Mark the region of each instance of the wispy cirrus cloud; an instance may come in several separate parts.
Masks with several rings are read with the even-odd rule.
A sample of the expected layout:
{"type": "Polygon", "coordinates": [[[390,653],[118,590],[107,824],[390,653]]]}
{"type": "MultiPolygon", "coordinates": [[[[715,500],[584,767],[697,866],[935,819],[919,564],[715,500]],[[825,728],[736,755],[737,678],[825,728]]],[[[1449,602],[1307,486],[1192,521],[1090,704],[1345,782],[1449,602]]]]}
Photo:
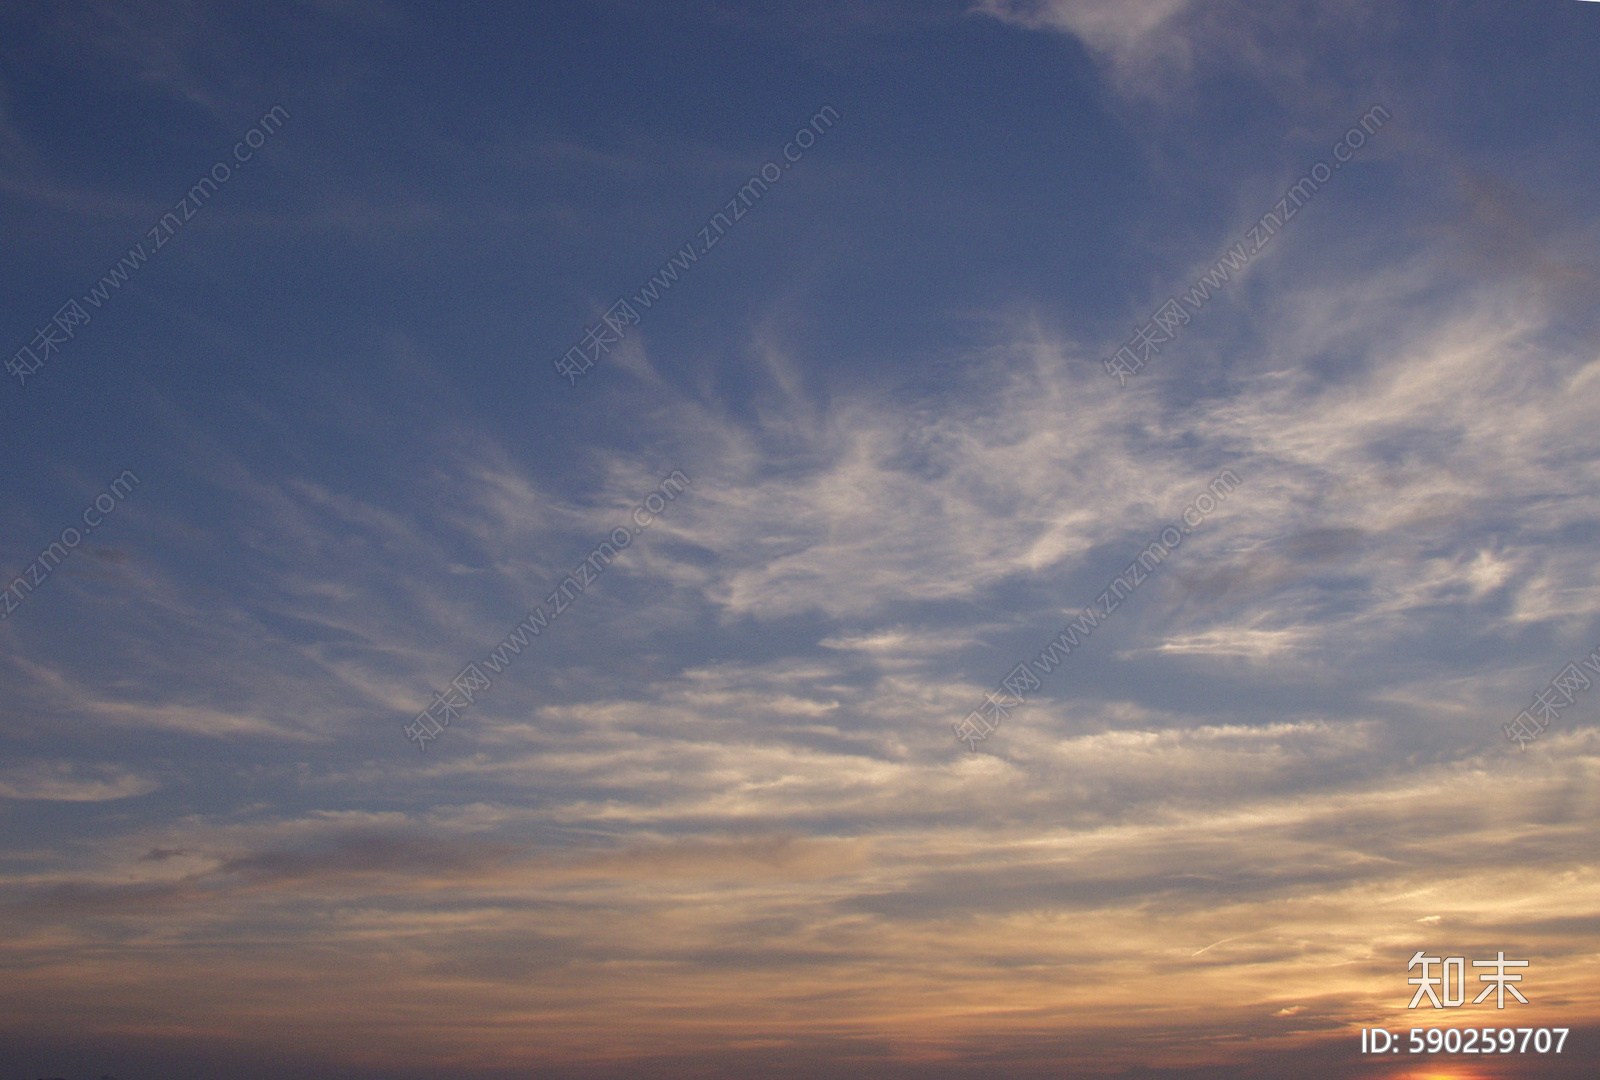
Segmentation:
{"type": "Polygon", "coordinates": [[[33,760],[10,765],[0,771],[0,798],[68,802],[97,802],[117,800],[148,794],[161,786],[158,781],[118,765],[76,762],[60,760],[33,760]]]}

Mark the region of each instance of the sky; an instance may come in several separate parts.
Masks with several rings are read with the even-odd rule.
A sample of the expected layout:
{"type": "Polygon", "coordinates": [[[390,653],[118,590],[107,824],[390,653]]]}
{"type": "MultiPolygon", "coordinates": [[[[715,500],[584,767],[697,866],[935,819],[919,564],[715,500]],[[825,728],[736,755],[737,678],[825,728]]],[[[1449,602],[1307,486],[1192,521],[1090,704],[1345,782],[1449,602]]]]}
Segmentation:
{"type": "Polygon", "coordinates": [[[1600,1057],[1600,426],[1600,4],[1576,0],[700,0],[468,6],[388,0],[209,3],[202,0],[0,0],[0,449],[0,730],[0,1080],[875,1077],[1402,1078],[1582,1077],[1600,1057]],[[1562,1052],[1365,1054],[1367,1028],[1565,1028],[1562,1052]],[[1469,985],[1462,1006],[1407,1005],[1454,956],[1469,985]],[[1472,1001],[1498,955],[1521,963],[1523,1002],[1472,1001]]]}

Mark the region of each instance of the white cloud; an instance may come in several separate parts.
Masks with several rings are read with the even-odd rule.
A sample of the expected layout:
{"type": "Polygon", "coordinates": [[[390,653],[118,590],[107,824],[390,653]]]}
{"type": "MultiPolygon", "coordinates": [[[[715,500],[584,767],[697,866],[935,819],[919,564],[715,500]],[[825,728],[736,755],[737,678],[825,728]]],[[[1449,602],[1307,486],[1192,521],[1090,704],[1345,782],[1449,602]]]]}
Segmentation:
{"type": "Polygon", "coordinates": [[[1191,62],[1189,42],[1174,25],[1193,0],[982,0],[974,10],[1029,29],[1049,29],[1072,34],[1110,65],[1119,84],[1128,89],[1158,77],[1164,69],[1186,72],[1191,62]]]}

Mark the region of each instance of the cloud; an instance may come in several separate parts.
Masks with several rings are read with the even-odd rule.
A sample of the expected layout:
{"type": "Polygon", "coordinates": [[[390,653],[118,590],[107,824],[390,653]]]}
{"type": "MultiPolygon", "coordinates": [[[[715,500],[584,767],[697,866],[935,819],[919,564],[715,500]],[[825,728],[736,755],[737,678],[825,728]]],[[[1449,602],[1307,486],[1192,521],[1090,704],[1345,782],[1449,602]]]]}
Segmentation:
{"type": "MultiPolygon", "coordinates": [[[[1261,0],[981,0],[972,11],[1027,30],[1069,35],[1082,43],[1124,105],[1152,106],[1168,120],[1186,123],[1208,102],[1229,100],[1241,81],[1272,98],[1292,116],[1297,132],[1342,121],[1358,101],[1369,105],[1371,93],[1396,75],[1389,51],[1400,49],[1407,34],[1431,31],[1411,24],[1416,16],[1404,10],[1352,0],[1322,0],[1315,4],[1287,4],[1261,0]]],[[[1185,141],[1169,134],[1163,141],[1169,148],[1185,141]]],[[[1145,114],[1140,125],[1157,117],[1145,114]]]]}
{"type": "MultiPolygon", "coordinates": [[[[156,968],[183,977],[141,1017],[183,1016],[185,1032],[227,1030],[244,1039],[304,1020],[303,1044],[321,1054],[355,1041],[396,1057],[473,1051],[500,1063],[576,1057],[617,1065],[645,1053],[674,1055],[834,1022],[844,1006],[862,1033],[912,1032],[940,1017],[952,1047],[1106,1034],[1135,1005],[1147,1022],[1179,1025],[1204,1006],[1209,1026],[1249,1023],[1225,1009],[1340,1028],[1352,1014],[1392,1026],[1406,1017],[1405,957],[1441,932],[1423,918],[1444,913],[1462,953],[1485,943],[1539,958],[1531,976],[1545,1001],[1583,992],[1584,950],[1561,951],[1593,904],[1553,856],[1583,834],[1589,816],[1571,786],[1600,762],[1594,736],[1568,737],[1548,761],[1516,755],[1406,768],[1333,788],[1265,792],[1254,775],[1317,741],[1336,757],[1364,751],[1330,731],[1216,730],[1077,742],[1049,761],[1030,755],[1011,769],[954,768],[918,795],[915,773],[875,779],[890,801],[817,820],[875,821],[870,838],[731,831],[692,817],[627,834],[607,803],[563,807],[561,843],[529,844],[531,832],[550,829],[550,812],[504,805],[438,807],[431,819],[324,813],[253,823],[192,818],[162,823],[162,850],[215,853],[147,860],[150,844],[111,839],[87,862],[3,881],[9,895],[26,883],[39,902],[9,907],[7,1007],[91,975],[101,1005],[131,1006],[156,968]],[[1134,814],[1074,819],[1085,780],[1105,778],[1100,807],[1122,799],[1134,814]],[[1216,773],[1219,793],[1200,803],[1161,797],[1161,785],[1216,773]],[[537,1047],[514,1025],[481,1022],[487,1008],[545,1017],[537,1047]],[[37,959],[93,941],[69,973],[37,959]],[[266,1015],[239,1006],[269,989],[275,993],[266,1015]],[[253,943],[247,969],[234,941],[253,943]]],[[[730,757],[706,786],[736,787],[749,810],[793,815],[780,771],[764,784],[730,757]]],[[[624,764],[609,789],[631,793],[624,764]]],[[[116,1021],[88,1020],[87,1033],[111,1031],[116,1021]]]]}
{"type": "MultiPolygon", "coordinates": [[[[1581,332],[1585,231],[1528,209],[1520,187],[1462,182],[1458,203],[1398,154],[1358,179],[1349,167],[1123,392],[1098,366],[1127,318],[1042,302],[927,338],[917,366],[874,355],[831,382],[829,340],[881,306],[750,318],[730,384],[687,376],[666,322],[649,324],[577,395],[468,366],[500,346],[492,320],[437,367],[397,332],[394,397],[292,363],[249,391],[275,404],[196,400],[196,420],[157,403],[165,493],[131,511],[93,578],[73,561],[5,635],[7,718],[54,754],[0,772],[7,810],[41,824],[0,861],[0,1030],[56,1030],[63,1045],[103,1038],[300,1046],[332,1071],[683,1073],[926,1074],[1104,1069],[1242,1076],[1277,1052],[1278,1075],[1341,1075],[1353,1025],[1404,1019],[1406,955],[1424,944],[1535,955],[1538,993],[1581,1019],[1596,1010],[1590,966],[1600,903],[1588,877],[1600,739],[1579,707],[1520,755],[1497,729],[1596,633],[1600,356],[1581,332]],[[485,654],[674,467],[695,481],[424,755],[399,730],[466,661],[485,654]],[[975,754],[949,728],[1088,603],[1225,467],[1244,482],[975,754]],[[153,798],[84,808],[17,805],[15,799],[105,800],[153,798]]],[[[1086,267],[1134,318],[1216,256],[1217,235],[1285,167],[1274,141],[1260,170],[1222,150],[1258,141],[1235,117],[1315,130],[1328,95],[1282,115],[1183,96],[1196,88],[1335,87],[1348,5],[989,3],[987,16],[1080,39],[1128,101],[1190,109],[1182,189],[1223,209],[1145,244],[1120,268],[1086,267]],[[1271,47],[1292,21],[1329,51],[1271,47]]],[[[492,131],[405,144],[448,172],[499,152],[492,131]]],[[[296,349],[341,365],[333,322],[282,318],[296,349]]],[[[685,295],[682,327],[745,314],[685,295]]],[[[153,49],[154,78],[192,74],[187,53],[153,49]]],[[[433,189],[410,203],[443,220],[473,220],[433,189]]],[[[561,156],[537,131],[516,135],[531,158],[561,156]]],[[[339,325],[388,309],[337,300],[339,325]]],[[[586,161],[586,168],[631,169],[641,154],[586,161]]]]}
{"type": "Polygon", "coordinates": [[[1148,83],[1156,76],[1175,67],[1182,74],[1192,62],[1189,41],[1176,26],[1193,0],[981,0],[974,10],[1004,22],[1034,30],[1048,29],[1071,34],[1109,64],[1118,83],[1125,88],[1148,83]]]}
{"type": "Polygon", "coordinates": [[[0,772],[0,798],[71,802],[96,802],[116,800],[148,794],[161,788],[159,782],[118,765],[75,762],[62,760],[35,760],[11,766],[0,772]]]}
{"type": "Polygon", "coordinates": [[[479,876],[518,850],[514,845],[484,842],[481,838],[440,838],[365,830],[337,832],[310,845],[254,852],[224,859],[215,871],[221,875],[236,875],[255,884],[330,883],[382,875],[400,878],[427,878],[436,882],[466,876],[479,876]]]}

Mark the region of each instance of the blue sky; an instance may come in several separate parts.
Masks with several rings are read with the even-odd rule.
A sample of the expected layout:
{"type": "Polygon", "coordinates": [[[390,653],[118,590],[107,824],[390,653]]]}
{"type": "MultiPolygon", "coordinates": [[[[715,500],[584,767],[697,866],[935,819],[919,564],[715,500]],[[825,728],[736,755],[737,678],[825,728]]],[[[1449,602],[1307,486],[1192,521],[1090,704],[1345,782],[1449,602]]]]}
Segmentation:
{"type": "Polygon", "coordinates": [[[1518,1025],[1570,1026],[1577,1051],[1537,1062],[1454,1061],[1455,1076],[1573,1075],[1596,1035],[1598,688],[1567,681],[1559,717],[1520,753],[1501,728],[1600,643],[1597,249],[1600,5],[1571,0],[1427,3],[1009,0],[976,3],[584,3],[484,9],[352,0],[237,6],[159,1],[0,4],[0,333],[9,359],[76,299],[87,319],[36,372],[5,382],[0,555],[13,586],[0,627],[0,1003],[0,1076],[791,1076],[1170,1075],[1353,1075],[1361,1026],[1413,1027],[1406,963],[1414,951],[1530,959],[1518,1025]],[[537,612],[544,629],[423,753],[403,730],[455,676],[537,612]],[[952,728],[1089,607],[1099,623],[974,750],[952,728]],[[688,244],[698,256],[572,385],[553,364],[688,244]],[[1123,387],[1102,362],[1208,273],[1213,293],[1123,387]],[[1169,526],[1194,528],[1111,612],[1099,597],[1169,526]],[[631,542],[557,614],[550,594],[619,527],[631,542]],[[704,251],[699,232],[770,161],[780,176],[704,251]],[[1320,163],[1326,177],[1258,251],[1249,231],[1320,163]],[[1239,481],[1200,521],[1182,516],[1225,469],[1239,481]],[[103,522],[62,556],[41,556],[97,504],[103,522]],[[147,250],[97,307],[84,299],[141,242],[147,250]],[[689,482],[660,508],[634,515],[675,471],[689,482]]]}

